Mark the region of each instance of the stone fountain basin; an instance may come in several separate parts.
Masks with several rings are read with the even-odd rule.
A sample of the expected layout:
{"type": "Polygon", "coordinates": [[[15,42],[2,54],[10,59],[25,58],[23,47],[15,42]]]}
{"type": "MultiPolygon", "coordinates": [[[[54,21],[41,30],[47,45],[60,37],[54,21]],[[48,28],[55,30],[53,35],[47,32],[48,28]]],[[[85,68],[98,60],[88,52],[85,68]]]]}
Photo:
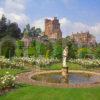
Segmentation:
{"type": "Polygon", "coordinates": [[[100,85],[100,73],[92,72],[88,71],[72,70],[69,71],[69,76],[68,74],[67,80],[66,78],[64,82],[64,80],[61,73],[63,72],[61,70],[57,70],[55,71],[46,71],[34,73],[34,76],[33,74],[32,79],[36,81],[36,82],[47,83],[49,84],[50,82],[51,85],[56,84],[60,84],[64,85],[62,84],[71,85],[85,85],[83,86],[87,85],[98,84],[100,85]],[[62,80],[63,78],[63,82],[62,80]]]}

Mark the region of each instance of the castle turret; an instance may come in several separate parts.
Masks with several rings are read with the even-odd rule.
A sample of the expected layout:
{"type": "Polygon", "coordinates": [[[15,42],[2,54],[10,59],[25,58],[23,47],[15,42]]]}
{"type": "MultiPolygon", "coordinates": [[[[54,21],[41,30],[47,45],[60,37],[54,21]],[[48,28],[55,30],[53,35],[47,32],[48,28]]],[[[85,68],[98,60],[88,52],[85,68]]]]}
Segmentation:
{"type": "Polygon", "coordinates": [[[45,30],[44,35],[47,35],[49,37],[47,38],[57,39],[61,39],[62,37],[62,32],[61,32],[59,20],[58,21],[57,17],[53,17],[55,18],[53,20],[47,19],[45,19],[45,30]]]}

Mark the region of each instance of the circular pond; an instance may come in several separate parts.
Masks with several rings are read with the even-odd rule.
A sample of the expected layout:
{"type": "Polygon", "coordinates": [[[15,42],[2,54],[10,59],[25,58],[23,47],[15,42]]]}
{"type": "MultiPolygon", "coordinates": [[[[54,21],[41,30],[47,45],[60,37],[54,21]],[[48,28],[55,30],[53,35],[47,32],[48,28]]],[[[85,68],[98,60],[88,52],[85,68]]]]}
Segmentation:
{"type": "Polygon", "coordinates": [[[60,83],[58,84],[63,83],[65,83],[70,85],[71,84],[75,85],[74,84],[76,85],[77,84],[88,84],[99,83],[100,85],[100,75],[93,74],[83,73],[78,73],[70,72],[68,76],[66,76],[66,78],[63,77],[61,73],[62,72],[59,72],[55,73],[44,73],[35,75],[31,78],[33,79],[40,82],[41,80],[41,82],[54,83],[60,83]]]}

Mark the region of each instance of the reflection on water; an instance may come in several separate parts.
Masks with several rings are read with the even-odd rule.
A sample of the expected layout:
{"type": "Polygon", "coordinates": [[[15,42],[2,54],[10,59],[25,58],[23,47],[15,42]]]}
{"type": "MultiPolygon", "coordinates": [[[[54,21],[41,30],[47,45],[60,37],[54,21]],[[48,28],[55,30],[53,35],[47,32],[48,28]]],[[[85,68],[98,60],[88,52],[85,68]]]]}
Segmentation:
{"type": "Polygon", "coordinates": [[[80,84],[91,83],[100,82],[100,76],[93,75],[95,76],[87,74],[73,73],[69,73],[68,77],[67,75],[66,78],[62,77],[61,73],[53,73],[51,74],[44,74],[38,75],[33,77],[34,80],[47,82],[52,83],[59,83],[74,84],[80,84]]]}

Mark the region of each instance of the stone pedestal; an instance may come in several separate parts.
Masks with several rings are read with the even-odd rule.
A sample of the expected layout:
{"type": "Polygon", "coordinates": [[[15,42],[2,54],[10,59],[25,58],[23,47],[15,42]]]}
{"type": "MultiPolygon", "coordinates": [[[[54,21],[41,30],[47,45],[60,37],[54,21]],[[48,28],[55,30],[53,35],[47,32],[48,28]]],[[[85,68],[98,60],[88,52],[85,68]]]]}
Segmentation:
{"type": "Polygon", "coordinates": [[[65,77],[68,75],[68,67],[63,67],[62,70],[62,76],[65,77]]]}
{"type": "Polygon", "coordinates": [[[67,83],[68,85],[68,67],[63,67],[62,70],[62,83],[67,83]]]}
{"type": "Polygon", "coordinates": [[[62,70],[62,83],[68,83],[68,67],[63,67],[62,70]]]}

